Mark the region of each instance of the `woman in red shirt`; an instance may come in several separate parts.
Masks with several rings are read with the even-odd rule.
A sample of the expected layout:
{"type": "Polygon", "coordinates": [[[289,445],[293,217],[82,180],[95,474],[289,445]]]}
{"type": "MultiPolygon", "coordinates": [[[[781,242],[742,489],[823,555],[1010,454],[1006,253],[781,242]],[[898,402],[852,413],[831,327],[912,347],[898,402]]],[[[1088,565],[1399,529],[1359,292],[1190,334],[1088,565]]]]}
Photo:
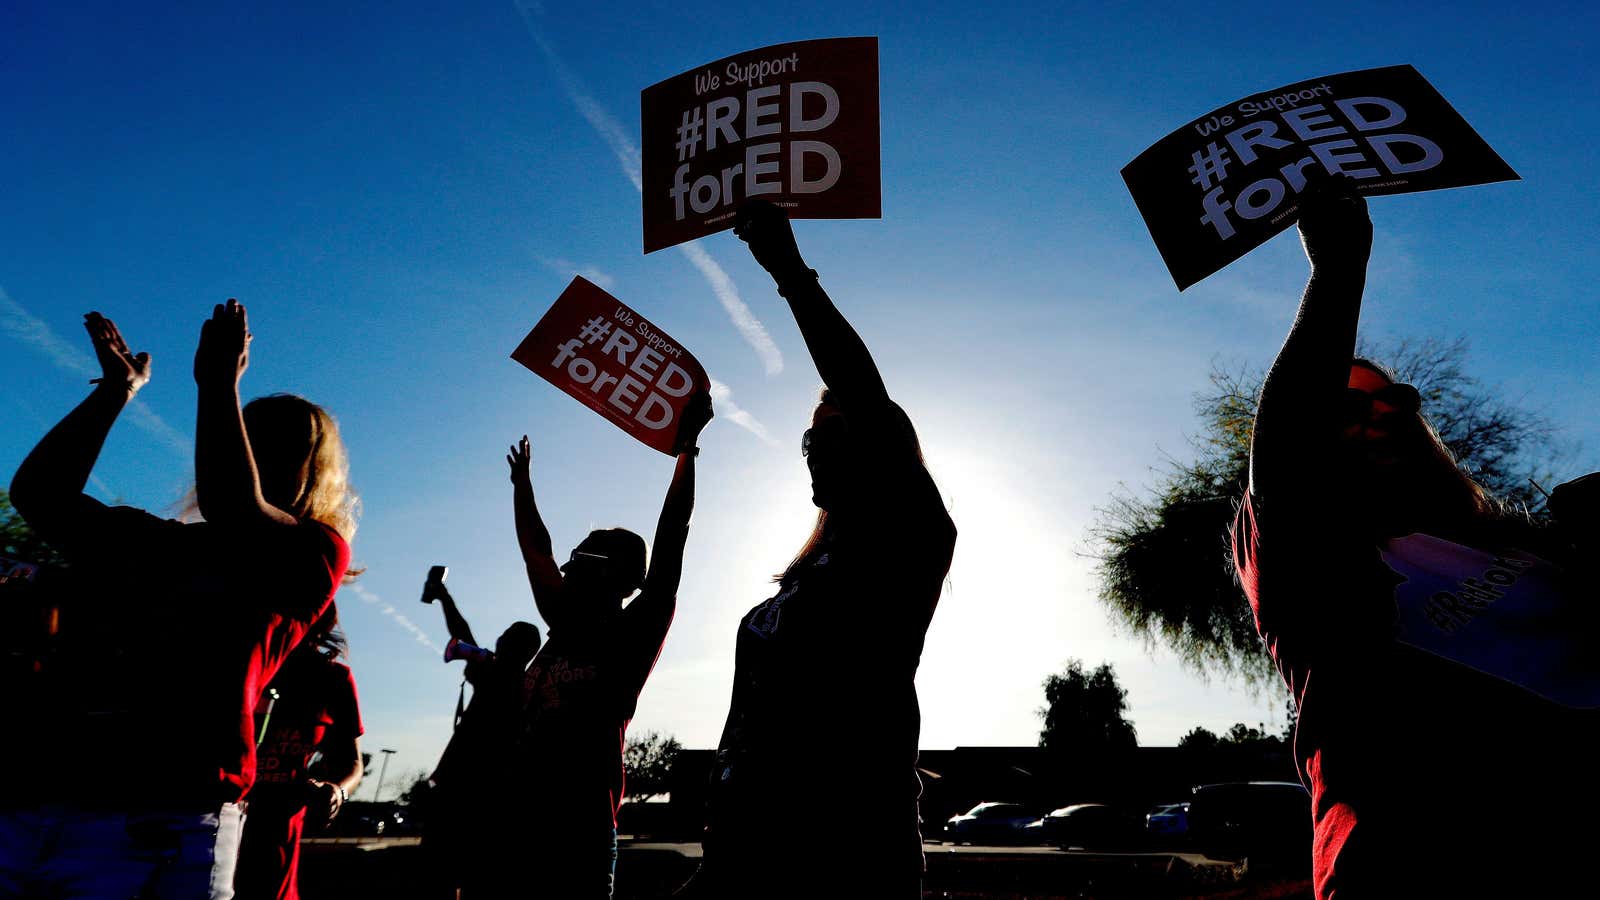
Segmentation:
{"type": "Polygon", "coordinates": [[[1294,754],[1313,801],[1315,887],[1319,900],[1350,897],[1561,896],[1586,873],[1591,812],[1600,795],[1587,777],[1600,707],[1600,656],[1592,650],[1600,617],[1593,599],[1597,478],[1556,488],[1550,503],[1554,524],[1536,524],[1525,512],[1495,499],[1463,472],[1422,415],[1423,397],[1372,362],[1353,357],[1372,232],[1364,201],[1342,177],[1308,190],[1299,227],[1312,272],[1295,323],[1264,383],[1254,428],[1250,481],[1232,532],[1236,565],[1262,636],[1298,706],[1294,754]]]}
{"type": "Polygon", "coordinates": [[[342,661],[347,653],[347,641],[338,626],[337,608],[332,604],[269,684],[268,699],[258,711],[257,779],[248,796],[249,812],[244,831],[235,881],[238,900],[298,900],[298,856],[307,818],[314,830],[330,823],[359,784],[364,771],[358,741],[363,731],[355,682],[349,666],[342,661]],[[312,777],[312,757],[319,757],[314,769],[319,778],[312,777]]]}
{"type": "Polygon", "coordinates": [[[99,654],[88,655],[57,721],[42,724],[29,778],[51,789],[30,798],[12,791],[0,816],[0,896],[230,898],[243,813],[241,802],[256,774],[254,714],[263,689],[329,604],[349,565],[349,539],[355,531],[355,497],[348,484],[346,455],[332,416],[303,398],[277,394],[240,407],[239,382],[248,365],[250,339],[245,308],[231,299],[204,323],[193,367],[198,390],[195,450],[195,500],[204,522],[169,521],[132,507],[108,507],[83,492],[106,437],[119,415],[151,378],[151,355],[132,352],[113,322],[93,312],[84,319],[102,370],[93,392],[44,437],[18,468],[10,488],[15,509],[46,540],[66,553],[80,582],[75,613],[92,619],[110,639],[99,654]]]}

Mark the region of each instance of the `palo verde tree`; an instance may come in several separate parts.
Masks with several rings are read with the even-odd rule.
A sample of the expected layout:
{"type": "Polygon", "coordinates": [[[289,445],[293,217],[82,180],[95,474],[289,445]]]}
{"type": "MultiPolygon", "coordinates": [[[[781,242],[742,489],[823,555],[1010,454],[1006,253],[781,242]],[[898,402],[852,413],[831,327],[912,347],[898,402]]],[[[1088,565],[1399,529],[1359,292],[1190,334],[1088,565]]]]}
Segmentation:
{"type": "MultiPolygon", "coordinates": [[[[1119,624],[1152,644],[1167,647],[1197,674],[1237,678],[1258,689],[1279,683],[1243,595],[1235,583],[1227,533],[1246,482],[1255,405],[1265,373],[1260,370],[1233,371],[1214,366],[1210,390],[1197,396],[1194,406],[1201,428],[1191,439],[1193,459],[1170,459],[1153,487],[1139,495],[1121,489],[1100,512],[1089,537],[1090,555],[1098,561],[1099,597],[1119,624]]],[[[1539,414],[1504,399],[1466,373],[1467,341],[1405,340],[1379,347],[1361,346],[1360,353],[1390,367],[1403,380],[1416,385],[1423,398],[1423,410],[1464,470],[1495,494],[1538,511],[1543,499],[1529,480],[1536,478],[1546,485],[1562,457],[1549,422],[1539,414]]]]}

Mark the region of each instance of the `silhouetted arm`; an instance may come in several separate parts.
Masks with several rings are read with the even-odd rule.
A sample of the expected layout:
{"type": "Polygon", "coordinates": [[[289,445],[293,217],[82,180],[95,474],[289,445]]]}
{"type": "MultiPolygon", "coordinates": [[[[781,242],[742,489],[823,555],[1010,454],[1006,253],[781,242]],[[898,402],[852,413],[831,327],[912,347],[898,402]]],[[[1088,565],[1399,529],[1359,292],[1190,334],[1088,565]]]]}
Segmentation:
{"type": "MultiPolygon", "coordinates": [[[[641,598],[652,605],[666,606],[669,621],[681,578],[684,554],[694,503],[696,471],[696,442],[701,431],[713,415],[709,394],[701,393],[693,398],[684,413],[677,441],[679,450],[672,479],[657,523],[649,569],[644,582],[641,598]]],[[[639,605],[637,600],[629,609],[639,605]]]]}
{"type": "Polygon", "coordinates": [[[804,263],[785,212],[764,200],[748,200],[740,207],[735,232],[748,244],[754,257],[772,276],[791,309],[817,370],[842,411],[855,422],[859,421],[869,428],[880,422],[889,402],[886,387],[866,345],[821,287],[814,272],[804,263]]]}
{"type": "Polygon", "coordinates": [[[258,472],[244,424],[239,397],[239,381],[248,365],[248,347],[251,340],[244,306],[231,298],[226,305],[217,304],[212,317],[204,323],[195,358],[194,373],[198,388],[195,460],[197,503],[202,516],[211,524],[250,527],[299,525],[297,518],[267,501],[262,494],[258,472]]]}
{"type": "Polygon", "coordinates": [[[321,755],[319,768],[322,780],[311,780],[310,785],[323,806],[311,806],[311,815],[322,814],[324,825],[336,817],[346,797],[354,794],[362,778],[364,768],[359,747],[361,728],[354,682],[346,672],[337,700],[328,706],[334,720],[316,748],[321,755]]]}
{"type": "Polygon", "coordinates": [[[510,448],[507,460],[511,470],[516,533],[533,595],[540,615],[548,626],[554,628],[562,613],[561,606],[562,575],[554,557],[551,537],[537,509],[530,474],[531,450],[528,438],[525,434],[518,444],[510,448]]]}
{"type": "Polygon", "coordinates": [[[453,638],[475,646],[481,646],[474,637],[469,625],[460,612],[447,588],[442,584],[437,587],[438,593],[437,597],[444,615],[448,633],[453,638]]]}
{"type": "Polygon", "coordinates": [[[1256,418],[1251,457],[1251,491],[1274,498],[1310,486],[1306,473],[1317,471],[1337,445],[1339,414],[1354,352],[1372,233],[1365,202],[1345,177],[1317,183],[1305,196],[1299,228],[1312,271],[1293,326],[1263,384],[1256,418]]]}
{"type": "Polygon", "coordinates": [[[69,542],[95,528],[107,508],[83,492],[111,427],[127,404],[150,379],[151,363],[149,353],[131,353],[115,324],[94,311],[85,316],[85,324],[103,372],[92,392],[41,439],[16,470],[10,488],[11,501],[22,518],[47,540],[69,542]]]}

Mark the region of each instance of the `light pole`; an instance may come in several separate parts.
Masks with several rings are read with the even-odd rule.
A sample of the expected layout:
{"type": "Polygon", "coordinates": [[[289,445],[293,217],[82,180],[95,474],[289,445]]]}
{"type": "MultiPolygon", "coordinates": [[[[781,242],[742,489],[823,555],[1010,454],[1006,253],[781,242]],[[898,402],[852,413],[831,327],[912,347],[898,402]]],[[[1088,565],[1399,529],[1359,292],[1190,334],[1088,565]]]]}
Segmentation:
{"type": "Polygon", "coordinates": [[[382,789],[390,756],[397,752],[393,749],[381,749],[380,752],[384,755],[382,764],[380,768],[380,777],[374,795],[374,802],[380,802],[382,789]]]}

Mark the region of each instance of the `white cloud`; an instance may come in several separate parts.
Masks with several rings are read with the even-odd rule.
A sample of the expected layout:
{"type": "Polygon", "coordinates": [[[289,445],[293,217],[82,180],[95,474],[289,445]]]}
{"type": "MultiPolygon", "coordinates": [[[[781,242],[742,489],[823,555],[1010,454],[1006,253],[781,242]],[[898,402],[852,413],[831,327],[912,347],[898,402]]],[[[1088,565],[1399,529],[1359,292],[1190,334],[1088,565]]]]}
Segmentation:
{"type": "Polygon", "coordinates": [[[549,269],[563,275],[578,275],[606,290],[611,291],[615,284],[615,278],[594,266],[580,266],[564,258],[542,258],[541,262],[549,269]]]}
{"type": "MultiPolygon", "coordinates": [[[[33,315],[0,288],[0,331],[34,348],[59,368],[87,379],[99,377],[101,372],[98,362],[87,352],[63,340],[42,320],[33,315]]],[[[193,445],[186,436],[168,424],[141,401],[135,399],[129,403],[127,409],[134,425],[182,456],[193,456],[193,445]]]]}

